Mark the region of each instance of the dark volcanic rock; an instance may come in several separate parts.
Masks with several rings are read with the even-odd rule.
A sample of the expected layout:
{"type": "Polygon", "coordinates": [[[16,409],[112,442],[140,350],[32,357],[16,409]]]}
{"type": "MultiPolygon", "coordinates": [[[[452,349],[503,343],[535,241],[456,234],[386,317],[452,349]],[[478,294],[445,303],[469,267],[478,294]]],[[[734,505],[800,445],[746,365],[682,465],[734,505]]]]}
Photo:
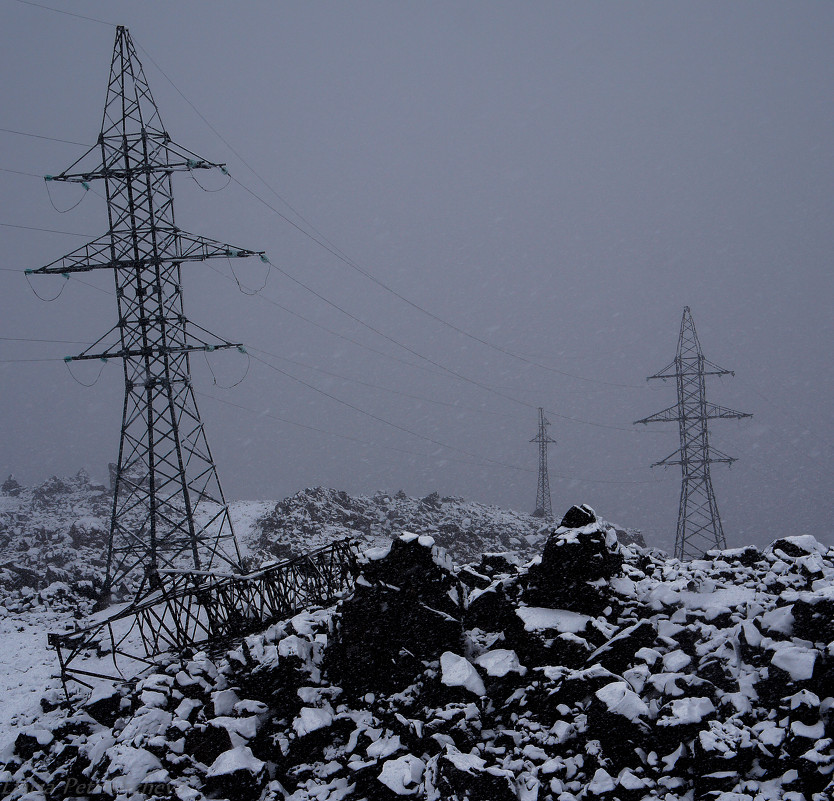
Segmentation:
{"type": "Polygon", "coordinates": [[[561,528],[581,528],[591,524],[597,522],[596,514],[592,508],[584,504],[579,506],[572,506],[565,514],[559,526],[561,528]]]}
{"type": "Polygon", "coordinates": [[[511,772],[494,768],[488,769],[484,760],[476,755],[460,753],[457,749],[452,749],[438,757],[433,771],[434,775],[430,779],[427,797],[449,801],[518,801],[511,772]]]}
{"type": "Polygon", "coordinates": [[[649,620],[642,620],[637,623],[627,627],[619,632],[596,650],[588,659],[588,663],[598,663],[607,669],[619,674],[634,662],[634,654],[642,648],[652,645],[657,635],[654,625],[649,620]]]}
{"type": "MultiPolygon", "coordinates": [[[[135,685],[91,699],[89,706],[101,723],[50,698],[42,714],[20,723],[17,751],[0,770],[0,781],[12,800],[62,801],[84,784],[89,797],[115,800],[116,779],[138,783],[135,800],[214,798],[253,801],[389,801],[406,796],[419,801],[592,801],[768,799],[830,801],[834,765],[833,618],[834,551],[809,537],[787,537],[770,549],[725,551],[687,562],[614,541],[614,529],[579,506],[566,520],[579,527],[551,529],[543,557],[524,567],[492,555],[457,571],[429,537],[409,535],[359,556],[356,590],[331,609],[310,609],[249,636],[231,648],[151,667],[135,685]]],[[[4,599],[6,622],[36,604],[36,591],[20,589],[4,599]]],[[[427,512],[450,502],[437,496],[421,504],[427,512]]],[[[307,514],[326,521],[328,514],[314,503],[307,514]]],[[[339,499],[348,521],[351,499],[339,499]]]]}
{"type": "MultiPolygon", "coordinates": [[[[595,519],[581,527],[569,528],[562,526],[552,531],[545,545],[540,564],[529,568],[525,599],[530,605],[559,607],[589,614],[597,614],[608,605],[610,595],[606,586],[607,581],[621,571],[623,558],[615,531],[598,524],[595,519]]],[[[593,515],[586,508],[573,507],[564,519],[574,521],[588,520],[593,515]]]]}
{"type": "Polygon", "coordinates": [[[122,708],[122,694],[117,688],[104,685],[85,702],[85,711],[98,722],[106,726],[111,726],[121,714],[122,708]]]}
{"type": "Polygon", "coordinates": [[[13,497],[17,497],[21,492],[23,488],[21,484],[15,479],[13,475],[9,475],[0,488],[3,494],[13,497]]]}
{"type": "Polygon", "coordinates": [[[252,801],[260,797],[266,771],[266,764],[254,756],[248,747],[240,746],[220,754],[210,767],[206,775],[206,791],[241,801],[252,801]]]}
{"type": "Polygon", "coordinates": [[[803,594],[794,602],[792,612],[794,620],[794,625],[793,629],[795,636],[813,642],[828,643],[834,641],[834,597],[822,597],[809,594],[803,594]]]}
{"type": "Polygon", "coordinates": [[[600,688],[595,692],[588,710],[588,723],[591,736],[600,742],[605,754],[619,763],[631,767],[637,767],[642,763],[636,750],[647,742],[650,729],[648,722],[650,711],[648,706],[625,681],[615,681],[600,688]]]}
{"type": "Polygon", "coordinates": [[[337,638],[330,650],[329,670],[346,690],[357,693],[380,688],[390,690],[409,679],[422,669],[422,662],[436,660],[444,650],[460,652],[463,638],[462,607],[463,587],[451,571],[451,562],[436,549],[431,538],[404,535],[392,542],[389,553],[377,548],[363,565],[353,596],[342,604],[337,638]]]}

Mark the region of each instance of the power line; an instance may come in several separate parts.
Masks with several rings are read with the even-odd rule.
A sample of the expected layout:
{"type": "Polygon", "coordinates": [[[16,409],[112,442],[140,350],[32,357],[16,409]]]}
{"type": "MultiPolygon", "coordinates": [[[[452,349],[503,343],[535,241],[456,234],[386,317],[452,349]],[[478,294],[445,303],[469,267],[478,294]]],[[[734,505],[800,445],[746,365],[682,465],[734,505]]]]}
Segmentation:
{"type": "MultiPolygon", "coordinates": [[[[263,301],[331,335],[355,345],[371,353],[390,359],[406,366],[436,375],[443,375],[443,373],[418,364],[412,363],[384,351],[379,350],[339,332],[333,330],[301,314],[295,310],[280,303],[260,292],[253,294],[263,301]]],[[[235,279],[226,275],[211,264],[207,263],[208,267],[226,280],[237,283],[235,279]]],[[[250,293],[241,292],[250,297],[250,293]]]]}
{"type": "Polygon", "coordinates": [[[29,177],[33,177],[43,179],[43,176],[38,174],[6,168],[0,167],[0,172],[6,172],[10,173],[29,177]]]}
{"type": "Polygon", "coordinates": [[[450,375],[529,408],[538,408],[527,402],[499,392],[488,385],[467,376],[425,355],[385,333],[350,312],[338,304],[332,301],[305,283],[284,270],[270,263],[271,267],[325,303],[382,338],[392,343],[450,375]]]}
{"type": "MultiPolygon", "coordinates": [[[[304,282],[270,262],[268,266],[283,275],[325,303],[379,336],[434,366],[441,372],[429,371],[437,375],[448,375],[471,384],[498,396],[531,409],[538,409],[536,405],[500,391],[493,386],[469,377],[423,354],[383,332],[349,312],[338,304],[330,300],[304,282]]],[[[647,431],[640,431],[610,424],[591,421],[547,409],[552,416],[578,423],[611,430],[617,430],[640,435],[647,433],[658,434],[663,432],[647,431]]],[[[258,296],[287,312],[342,338],[346,337],[309,320],[296,312],[274,301],[260,291],[258,296]]],[[[410,367],[425,369],[387,354],[383,354],[410,367]]],[[[346,338],[350,341],[374,352],[382,353],[352,339],[346,338]]],[[[210,266],[216,272],[228,280],[232,280],[215,268],[210,266]]]]}
{"type": "MultiPolygon", "coordinates": [[[[475,454],[411,431],[371,414],[328,393],[274,366],[263,360],[253,356],[254,359],[319,393],[350,407],[363,414],[446,449],[460,452],[478,461],[465,460],[445,455],[441,460],[482,467],[501,468],[530,473],[536,472],[531,468],[526,468],[475,454]]],[[[221,399],[203,392],[197,392],[198,395],[210,398],[226,405],[248,411],[259,416],[269,417],[295,426],[369,446],[424,458],[426,454],[379,444],[348,435],[330,431],[284,418],[268,412],[263,412],[244,405],[221,399]]],[[[555,473],[555,477],[563,480],[594,484],[619,485],[640,485],[664,483],[673,479],[642,480],[638,481],[630,480],[598,479],[555,473]]]]}
{"type": "Polygon", "coordinates": [[[60,340],[28,338],[8,337],[0,337],[0,341],[8,341],[38,343],[63,344],[79,344],[89,346],[91,343],[80,341],[60,340]]]}
{"type": "Polygon", "coordinates": [[[62,358],[58,358],[54,357],[52,358],[44,358],[22,359],[0,359],[0,363],[19,363],[42,362],[62,362],[65,360],[62,358]]]}
{"type": "Polygon", "coordinates": [[[273,370],[332,400],[376,421],[400,431],[438,446],[462,453],[472,458],[480,459],[515,470],[529,472],[528,468],[524,468],[487,457],[484,457],[442,442],[399,425],[357,406],[311,384],[257,356],[251,357],[273,370]]]}
{"type": "Polygon", "coordinates": [[[460,334],[489,348],[533,366],[564,376],[591,383],[624,388],[643,389],[642,385],[634,385],[589,378],[548,366],[484,339],[462,328],[434,313],[400,293],[359,265],[323,235],[269,184],[257,170],[248,163],[245,159],[203,114],[164,71],[145,48],[141,48],[163,76],[206,125],[277,198],[283,203],[317,235],[311,233],[284,214],[233,175],[231,179],[245,191],[294,228],[343,263],[403,302],[425,315],[460,334]]]}
{"type": "MultiPolygon", "coordinates": [[[[413,348],[386,334],[329,299],[302,281],[281,268],[269,262],[271,267],[316,297],[374,333],[445,372],[459,379],[506,399],[531,409],[538,409],[536,405],[504,393],[487,384],[472,378],[433,359],[422,354],[413,348]]],[[[608,424],[594,422],[556,412],[547,411],[555,416],[572,421],[597,427],[626,431],[634,433],[632,429],[608,424]]]]}
{"type": "MultiPolygon", "coordinates": [[[[72,140],[70,140],[42,135],[16,130],[3,127],[0,127],[0,131],[31,138],[35,138],[50,141],[61,143],[76,145],[84,147],[89,147],[89,143],[83,143],[72,140]]],[[[27,0],[15,0],[18,2],[24,2],[27,0]]]]}
{"type": "MultiPolygon", "coordinates": [[[[553,373],[591,383],[624,388],[643,389],[643,385],[634,385],[589,378],[548,366],[515,353],[507,349],[483,339],[438,316],[402,295],[342,254],[337,248],[329,246],[305,230],[232,175],[233,181],[270,210],[341,261],[404,302],[455,331],[479,343],[525,363],[553,373]]],[[[276,268],[285,275],[295,281],[300,282],[288,273],[276,268]]],[[[319,295],[325,302],[332,303],[326,298],[319,295]]],[[[531,405],[530,408],[538,408],[531,405]]]]}
{"type": "Polygon", "coordinates": [[[115,25],[103,20],[68,11],[55,8],[38,3],[31,0],[15,0],[19,3],[70,16],[84,20],[101,24],[111,27],[115,27],[115,25]]]}
{"type": "MultiPolygon", "coordinates": [[[[269,412],[263,412],[244,405],[225,400],[203,392],[195,391],[198,396],[209,398],[219,403],[250,412],[260,417],[267,417],[304,429],[353,442],[366,446],[394,452],[414,457],[425,458],[427,454],[387,445],[383,445],[342,433],[336,432],[288,419],[269,412]]],[[[502,466],[478,461],[465,460],[454,457],[444,456],[441,460],[481,467],[497,468],[502,466]]]]}
{"type": "Polygon", "coordinates": [[[0,223],[0,226],[5,227],[35,231],[68,235],[86,238],[92,238],[91,235],[74,232],[30,226],[16,224],[0,223]]]}
{"type": "MultiPolygon", "coordinates": [[[[24,176],[37,178],[44,181],[44,176],[39,174],[0,167],[0,172],[6,172],[24,176]]],[[[87,191],[91,192],[101,199],[106,201],[106,198],[98,191],[93,187],[89,186],[87,191]]],[[[49,185],[47,182],[46,188],[51,204],[52,200],[49,190],[49,185]]],[[[54,202],[53,204],[52,203],[54,209],[54,202]]]]}
{"type": "Polygon", "coordinates": [[[461,411],[467,411],[510,418],[515,418],[514,414],[475,408],[424,396],[413,394],[354,378],[273,353],[257,348],[250,347],[249,349],[323,374],[332,377],[352,383],[419,401],[452,408],[461,411]]]}

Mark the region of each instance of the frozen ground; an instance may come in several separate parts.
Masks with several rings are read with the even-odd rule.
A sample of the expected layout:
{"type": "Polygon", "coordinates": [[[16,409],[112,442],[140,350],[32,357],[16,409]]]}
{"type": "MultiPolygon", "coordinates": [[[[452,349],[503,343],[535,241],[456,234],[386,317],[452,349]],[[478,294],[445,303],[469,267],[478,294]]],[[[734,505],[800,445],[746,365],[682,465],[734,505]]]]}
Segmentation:
{"type": "Polygon", "coordinates": [[[58,666],[55,652],[47,646],[47,632],[63,629],[72,619],[71,613],[45,610],[39,611],[29,611],[18,613],[8,613],[0,618],[0,699],[0,757],[14,741],[21,728],[31,724],[41,711],[40,700],[46,689],[60,687],[60,682],[57,678],[58,666]]]}

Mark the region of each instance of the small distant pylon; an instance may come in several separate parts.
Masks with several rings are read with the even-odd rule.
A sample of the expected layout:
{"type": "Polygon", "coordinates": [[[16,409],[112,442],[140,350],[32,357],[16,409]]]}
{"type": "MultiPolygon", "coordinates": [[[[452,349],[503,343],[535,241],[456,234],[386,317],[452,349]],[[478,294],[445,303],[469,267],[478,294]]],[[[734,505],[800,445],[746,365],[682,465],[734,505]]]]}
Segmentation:
{"type": "Polygon", "coordinates": [[[536,502],[533,516],[549,520],[553,519],[551,496],[548,471],[547,447],[548,443],[556,444],[556,440],[550,437],[547,432],[547,428],[550,424],[544,415],[543,407],[538,409],[539,423],[537,436],[529,441],[535,443],[539,444],[539,460],[536,502]]]}
{"type": "Polygon", "coordinates": [[[753,416],[707,402],[705,390],[705,375],[735,375],[704,358],[689,307],[684,307],[676,356],[673,362],[657,374],[646,379],[676,379],[678,400],[675,405],[634,423],[667,422],[677,421],[679,425],[680,448],[669,456],[651,466],[681,465],[682,481],[675,547],[675,556],[680,559],[698,558],[711,548],[726,549],[726,541],[714,494],[710,473],[711,463],[731,463],[736,460],[709,445],[708,419],[737,419],[753,416]]]}

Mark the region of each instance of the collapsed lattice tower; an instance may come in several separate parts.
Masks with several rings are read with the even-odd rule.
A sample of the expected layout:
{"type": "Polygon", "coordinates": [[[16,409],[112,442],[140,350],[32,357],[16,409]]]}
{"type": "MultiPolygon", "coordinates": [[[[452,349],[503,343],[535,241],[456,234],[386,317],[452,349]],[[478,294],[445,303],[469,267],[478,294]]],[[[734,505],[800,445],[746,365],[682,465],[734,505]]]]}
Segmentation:
{"type": "Polygon", "coordinates": [[[224,166],[206,161],[172,141],[162,123],[128,31],[120,25],[117,29],[101,131],[96,145],[60,175],[47,176],[46,180],[82,183],[104,180],[110,230],[100,238],[32,273],[39,274],[66,274],[106,268],[114,273],[119,322],[90,348],[69,360],[121,358],[124,372],[125,397],[108,548],[105,593],[134,571],[143,571],[151,587],[158,583],[160,570],[182,568],[209,571],[221,564],[238,569],[240,556],[229,513],[192,390],[189,359],[191,352],[243,346],[219,338],[187,320],[183,311],[181,264],[206,259],[265,255],[183,232],[175,225],[171,173],[224,166]],[[91,171],[81,167],[90,154],[100,154],[100,164],[91,171]],[[118,333],[118,343],[102,345],[108,334],[118,333]]]}
{"type": "Polygon", "coordinates": [[[726,549],[726,541],[716,502],[710,474],[710,465],[714,463],[731,463],[736,460],[709,445],[708,419],[735,419],[753,416],[706,402],[705,376],[735,375],[704,358],[689,307],[684,307],[676,355],[674,361],[661,371],[647,379],[676,379],[678,401],[675,405],[636,422],[644,424],[652,422],[679,422],[680,447],[674,453],[651,466],[681,465],[682,479],[675,548],[675,556],[680,559],[698,558],[711,548],[726,549]]]}

